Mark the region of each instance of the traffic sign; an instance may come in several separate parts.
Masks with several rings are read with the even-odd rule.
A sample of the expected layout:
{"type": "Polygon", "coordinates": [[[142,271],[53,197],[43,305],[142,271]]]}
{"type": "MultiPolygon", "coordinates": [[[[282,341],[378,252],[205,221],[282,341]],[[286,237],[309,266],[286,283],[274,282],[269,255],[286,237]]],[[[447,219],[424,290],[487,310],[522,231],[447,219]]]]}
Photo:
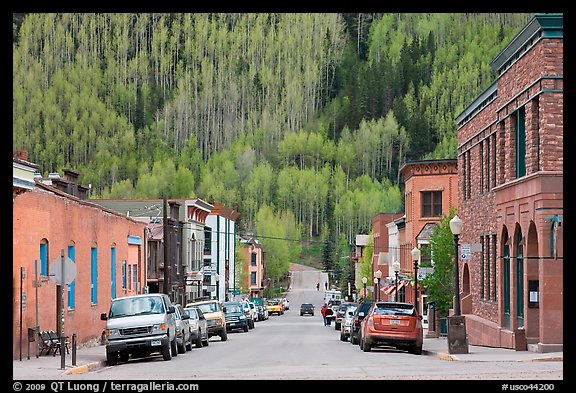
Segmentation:
{"type": "Polygon", "coordinates": [[[50,279],[54,281],[60,285],[69,284],[75,279],[76,275],[76,267],[74,262],[68,257],[58,257],[51,262],[49,267],[50,271],[50,279]],[[63,279],[62,270],[64,267],[64,281],[63,279]],[[62,259],[65,259],[63,264],[62,259]]]}

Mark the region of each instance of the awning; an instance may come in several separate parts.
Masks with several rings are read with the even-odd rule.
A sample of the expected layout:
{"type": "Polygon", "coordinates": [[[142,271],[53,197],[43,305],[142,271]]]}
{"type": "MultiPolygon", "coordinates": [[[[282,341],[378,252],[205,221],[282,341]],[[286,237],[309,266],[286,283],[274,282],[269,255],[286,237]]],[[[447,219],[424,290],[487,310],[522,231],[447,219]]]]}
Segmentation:
{"type": "MultiPolygon", "coordinates": [[[[385,292],[387,295],[391,295],[395,293],[396,287],[397,286],[391,286],[385,290],[385,292]]],[[[408,282],[403,281],[398,284],[398,289],[400,289],[408,284],[406,283],[408,282]]]]}

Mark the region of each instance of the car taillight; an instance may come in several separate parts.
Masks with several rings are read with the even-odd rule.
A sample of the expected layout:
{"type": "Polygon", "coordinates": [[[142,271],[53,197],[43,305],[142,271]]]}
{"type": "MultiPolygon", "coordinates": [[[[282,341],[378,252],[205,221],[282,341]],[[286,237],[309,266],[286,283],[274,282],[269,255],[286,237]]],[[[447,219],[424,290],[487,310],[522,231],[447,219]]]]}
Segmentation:
{"type": "Polygon", "coordinates": [[[370,326],[374,326],[374,319],[372,315],[368,318],[367,323],[370,326]]]}
{"type": "Polygon", "coordinates": [[[354,317],[354,323],[355,325],[359,325],[359,319],[356,315],[356,317],[354,317]]]}

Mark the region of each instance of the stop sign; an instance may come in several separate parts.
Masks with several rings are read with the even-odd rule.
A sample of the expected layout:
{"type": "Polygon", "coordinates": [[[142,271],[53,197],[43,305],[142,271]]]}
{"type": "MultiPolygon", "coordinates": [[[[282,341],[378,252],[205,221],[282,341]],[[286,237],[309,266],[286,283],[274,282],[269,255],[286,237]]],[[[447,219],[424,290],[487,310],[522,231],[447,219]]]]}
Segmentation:
{"type": "Polygon", "coordinates": [[[76,275],[76,267],[74,262],[68,257],[58,257],[51,262],[49,267],[50,271],[50,278],[58,284],[60,285],[69,284],[75,279],[76,275]],[[62,271],[64,268],[64,278],[62,272],[62,271]]]}

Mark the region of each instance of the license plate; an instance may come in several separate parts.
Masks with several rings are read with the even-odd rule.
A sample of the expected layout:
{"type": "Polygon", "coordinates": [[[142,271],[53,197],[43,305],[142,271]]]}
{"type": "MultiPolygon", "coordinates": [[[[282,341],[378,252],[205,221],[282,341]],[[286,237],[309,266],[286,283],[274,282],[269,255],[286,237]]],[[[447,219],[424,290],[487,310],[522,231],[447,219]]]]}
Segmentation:
{"type": "Polygon", "coordinates": [[[159,340],[154,340],[152,341],[151,342],[151,346],[159,346],[161,345],[161,341],[159,340]]]}
{"type": "Polygon", "coordinates": [[[394,320],[390,320],[390,324],[393,325],[400,325],[401,321],[400,323],[400,320],[396,320],[392,319],[394,320]]]}

